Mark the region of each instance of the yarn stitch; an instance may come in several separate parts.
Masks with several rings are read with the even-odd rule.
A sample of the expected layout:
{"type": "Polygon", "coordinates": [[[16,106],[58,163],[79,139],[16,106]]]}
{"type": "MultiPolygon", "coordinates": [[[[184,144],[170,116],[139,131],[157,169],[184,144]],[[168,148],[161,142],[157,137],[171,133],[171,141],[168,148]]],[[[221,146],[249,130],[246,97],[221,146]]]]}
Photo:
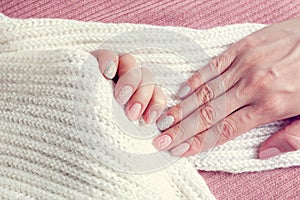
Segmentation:
{"type": "MultiPolygon", "coordinates": [[[[196,30],[178,27],[158,27],[146,25],[120,24],[108,24],[55,19],[12,19],[0,15],[0,135],[0,199],[200,199],[214,199],[202,177],[197,173],[197,169],[225,171],[236,173],[248,171],[258,171],[300,165],[299,151],[287,153],[267,160],[257,160],[257,150],[261,142],[288,123],[288,121],[280,121],[259,127],[248,132],[225,144],[195,156],[181,159],[162,169],[142,174],[127,173],[110,168],[108,164],[124,166],[119,158],[110,156],[106,149],[108,143],[125,151],[136,152],[141,150],[152,151],[150,140],[140,141],[125,134],[114,119],[115,113],[112,113],[113,89],[110,83],[93,70],[97,68],[95,61],[88,52],[100,48],[109,48],[118,52],[130,52],[135,56],[141,65],[149,63],[163,63],[166,67],[151,67],[156,83],[161,86],[168,98],[168,106],[175,105],[178,101],[174,96],[180,84],[188,78],[193,72],[226,49],[230,44],[265,26],[258,24],[239,24],[204,30],[196,30]],[[200,65],[194,66],[182,58],[167,52],[144,49],[131,52],[131,48],[137,40],[140,43],[149,42],[127,37],[116,39],[114,36],[132,31],[147,30],[160,32],[166,30],[185,36],[201,46],[207,55],[195,61],[200,65]],[[94,148],[102,148],[101,154],[107,165],[96,160],[91,151],[83,142],[79,133],[92,133],[98,132],[101,138],[94,148]],[[91,67],[82,71],[82,65],[91,67]],[[94,107],[97,112],[92,116],[94,107]],[[98,84],[92,85],[94,79],[98,84]]],[[[185,41],[172,38],[166,38],[150,35],[146,37],[153,43],[167,43],[176,47],[184,46],[185,41]]],[[[194,50],[186,47],[178,50],[193,55],[194,50]]]]}

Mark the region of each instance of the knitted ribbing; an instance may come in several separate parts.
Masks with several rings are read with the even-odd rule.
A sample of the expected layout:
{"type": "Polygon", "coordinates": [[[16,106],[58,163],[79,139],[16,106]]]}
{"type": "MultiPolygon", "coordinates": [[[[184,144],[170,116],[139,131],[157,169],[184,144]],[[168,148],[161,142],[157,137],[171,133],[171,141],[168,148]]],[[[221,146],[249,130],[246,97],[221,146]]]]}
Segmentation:
{"type": "MultiPolygon", "coordinates": [[[[82,51],[89,51],[99,48],[109,48],[119,52],[131,51],[141,64],[162,63],[167,67],[152,67],[156,82],[162,87],[168,98],[168,105],[174,105],[177,101],[173,95],[184,80],[212,57],[218,55],[229,45],[263,26],[256,24],[246,24],[221,27],[203,31],[176,27],[156,27],[143,25],[87,23],[62,20],[38,19],[22,20],[2,18],[0,22],[1,86],[4,90],[1,101],[1,161],[1,188],[12,196],[15,192],[34,197],[47,198],[61,197],[72,198],[89,198],[103,196],[109,198],[152,198],[172,198],[198,199],[213,198],[202,180],[191,166],[192,165],[199,169],[237,172],[246,171],[257,171],[279,167],[286,167],[300,164],[299,152],[293,152],[271,159],[262,161],[256,158],[257,147],[267,137],[282,126],[283,122],[278,122],[255,129],[207,153],[203,153],[191,158],[179,160],[163,170],[141,175],[128,174],[114,170],[100,163],[91,155],[89,150],[80,139],[79,134],[93,132],[94,127],[100,130],[100,136],[105,139],[102,144],[107,140],[122,150],[134,151],[143,150],[144,144],[149,143],[144,147],[151,148],[150,140],[142,144],[136,139],[128,136],[118,125],[117,121],[112,119],[114,115],[111,104],[113,98],[111,85],[104,79],[96,86],[89,85],[90,81],[73,82],[82,71],[78,71],[89,58],[87,53],[82,51]],[[163,30],[180,34],[200,45],[206,54],[198,57],[193,45],[189,48],[183,45],[188,41],[182,41],[175,37],[167,38],[159,37],[155,34],[147,36],[147,40],[140,40],[126,33],[130,31],[146,31],[150,29],[158,34],[163,30]],[[176,47],[176,52],[185,56],[187,51],[199,65],[192,65],[184,59],[170,53],[140,49],[132,51],[137,42],[143,46],[146,42],[167,44],[176,47]],[[96,122],[85,109],[88,105],[98,108],[97,117],[103,121],[96,122]],[[74,88],[80,89],[77,94],[90,94],[94,92],[98,98],[94,101],[74,94],[74,88]],[[98,86],[103,90],[90,90],[98,86]],[[121,37],[112,37],[122,33],[121,37]],[[96,127],[88,125],[97,123],[96,127]]],[[[84,70],[83,77],[97,80],[100,75],[84,70]]],[[[118,164],[118,160],[108,156],[107,162],[118,164]]],[[[91,64],[91,69],[95,69],[96,64],[91,64]]]]}
{"type": "MultiPolygon", "coordinates": [[[[94,77],[100,77],[99,87],[110,89],[108,81],[93,72],[92,68],[98,70],[97,61],[88,53],[81,51],[55,50],[57,51],[33,51],[6,53],[0,53],[1,79],[0,124],[0,149],[1,153],[0,162],[0,185],[4,192],[0,194],[1,198],[15,199],[15,193],[34,199],[133,199],[206,199],[213,198],[203,180],[188,162],[180,161],[162,170],[153,173],[137,175],[118,171],[106,166],[96,160],[90,154],[88,148],[81,142],[78,132],[83,131],[85,127],[79,125],[75,126],[75,121],[73,115],[73,104],[91,104],[91,100],[87,98],[78,98],[75,94],[81,93],[88,94],[91,87],[88,80],[94,77]],[[90,70],[81,71],[81,67],[84,63],[90,70]],[[80,75],[81,79],[80,85],[76,85],[76,80],[80,75]],[[185,179],[194,180],[190,182],[185,179]]],[[[91,124],[95,121],[85,112],[84,107],[76,109],[79,113],[83,113],[80,119],[86,124],[91,124]]],[[[99,120],[100,126],[106,126],[103,122],[99,120]]],[[[111,158],[107,157],[107,163],[111,162],[111,158]]],[[[89,132],[94,127],[87,127],[89,132]]],[[[109,95],[100,95],[104,97],[109,97],[109,95]]],[[[110,137],[109,132],[105,133],[110,137]]],[[[104,154],[107,149],[103,149],[104,154]]]]}
{"type": "Polygon", "coordinates": [[[35,1],[25,0],[2,0],[0,3],[0,11],[9,16],[16,18],[54,18],[73,19],[83,21],[116,22],[127,22],[139,24],[143,23],[163,26],[168,25],[181,26],[200,29],[205,29],[228,24],[251,22],[270,24],[276,23],[290,19],[300,17],[300,2],[288,0],[271,0],[267,1],[263,0],[200,0],[150,0],[120,1],[116,2],[112,0],[104,0],[100,1],[96,0],[76,0],[68,1],[62,0],[40,1],[36,5],[35,1]]]}

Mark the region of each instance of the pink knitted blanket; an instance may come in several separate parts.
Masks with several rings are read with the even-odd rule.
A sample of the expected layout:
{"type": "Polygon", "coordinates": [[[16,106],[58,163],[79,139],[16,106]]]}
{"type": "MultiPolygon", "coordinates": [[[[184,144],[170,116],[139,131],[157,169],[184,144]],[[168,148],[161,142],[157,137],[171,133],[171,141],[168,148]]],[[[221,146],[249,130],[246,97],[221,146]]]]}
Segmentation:
{"type": "MultiPolygon", "coordinates": [[[[300,17],[300,1],[297,0],[232,0],[144,0],[129,1],[97,0],[74,0],[70,1],[58,0],[46,1],[48,0],[0,0],[0,12],[10,17],[25,18],[33,17],[38,18],[57,18],[72,19],[88,21],[141,23],[145,24],[160,25],[183,26],[193,28],[202,29],[229,24],[249,22],[269,24],[293,18],[300,17]]],[[[300,190],[300,167],[293,167],[295,168],[279,169],[270,171],[253,173],[233,174],[218,172],[199,172],[205,178],[207,183],[211,190],[218,199],[295,199],[299,198],[300,190]]]]}

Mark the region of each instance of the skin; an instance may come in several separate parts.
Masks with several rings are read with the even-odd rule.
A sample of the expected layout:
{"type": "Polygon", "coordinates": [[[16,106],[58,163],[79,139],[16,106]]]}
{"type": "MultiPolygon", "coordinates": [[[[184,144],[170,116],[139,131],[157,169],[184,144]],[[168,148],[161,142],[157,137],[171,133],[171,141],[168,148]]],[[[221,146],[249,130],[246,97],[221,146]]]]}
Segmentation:
{"type": "Polygon", "coordinates": [[[192,89],[183,99],[181,103],[171,108],[162,116],[171,115],[176,119],[171,127],[163,131],[160,136],[167,135],[172,138],[171,144],[162,150],[171,150],[183,143],[189,143],[189,149],[180,156],[190,156],[226,142],[260,125],[283,119],[290,118],[292,122],[287,126],[271,136],[261,144],[259,151],[259,157],[265,159],[283,153],[300,149],[300,66],[300,19],[295,19],[266,27],[248,36],[231,46],[224,52],[198,71],[184,83],[192,89]],[[191,105],[192,100],[196,102],[191,105]]]}
{"type": "Polygon", "coordinates": [[[108,50],[98,50],[91,53],[98,60],[100,73],[109,80],[113,80],[115,83],[115,97],[117,98],[119,92],[124,86],[129,85],[133,87],[133,92],[129,99],[126,103],[125,107],[125,111],[127,115],[130,120],[136,120],[142,117],[148,125],[149,124],[154,123],[166,107],[166,98],[161,89],[155,85],[153,81],[153,77],[150,71],[145,69],[141,68],[133,56],[129,54],[121,54],[117,55],[115,52],[108,50]],[[116,69],[114,74],[109,79],[105,74],[105,68],[107,63],[111,62],[112,60],[115,65],[116,69]],[[133,116],[130,111],[135,103],[141,104],[141,110],[139,111],[137,116],[133,116]],[[157,115],[155,116],[153,120],[150,120],[150,114],[153,110],[157,111],[157,115]]]}

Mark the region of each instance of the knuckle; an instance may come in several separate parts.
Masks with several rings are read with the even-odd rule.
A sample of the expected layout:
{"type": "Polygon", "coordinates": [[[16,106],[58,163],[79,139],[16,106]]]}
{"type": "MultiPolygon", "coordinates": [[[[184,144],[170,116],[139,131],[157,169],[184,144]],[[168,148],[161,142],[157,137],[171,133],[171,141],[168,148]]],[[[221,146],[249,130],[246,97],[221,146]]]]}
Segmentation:
{"type": "Polygon", "coordinates": [[[195,154],[199,153],[201,149],[202,142],[198,139],[199,138],[195,136],[194,138],[193,136],[193,140],[190,146],[189,153],[194,155],[195,154]]]}
{"type": "Polygon", "coordinates": [[[194,73],[188,80],[188,82],[189,82],[191,86],[196,86],[197,88],[197,86],[202,84],[203,82],[202,78],[199,72],[198,71],[194,73]]]}
{"type": "Polygon", "coordinates": [[[203,132],[201,133],[196,135],[195,137],[199,143],[199,151],[205,151],[211,148],[216,145],[215,144],[216,142],[212,139],[207,136],[207,132],[203,132]]]}
{"type": "Polygon", "coordinates": [[[237,85],[234,95],[234,101],[237,102],[238,100],[245,99],[245,97],[246,97],[250,94],[252,94],[251,90],[252,89],[248,87],[248,86],[247,84],[245,88],[241,85],[243,84],[238,84],[240,85],[237,85]]]}
{"type": "Polygon", "coordinates": [[[198,142],[199,142],[201,148],[201,145],[203,145],[205,141],[205,138],[203,134],[198,134],[196,135],[195,136],[195,137],[197,141],[198,142]]]}
{"type": "Polygon", "coordinates": [[[212,59],[210,64],[211,70],[216,72],[218,73],[222,65],[224,58],[224,57],[222,54],[212,59]]]}
{"type": "Polygon", "coordinates": [[[236,53],[233,51],[228,51],[216,57],[211,61],[209,66],[210,66],[212,72],[216,73],[216,75],[220,75],[219,74],[225,66],[226,67],[232,63],[236,56],[236,53]]]}
{"type": "Polygon", "coordinates": [[[178,142],[183,141],[185,140],[185,133],[181,126],[179,125],[181,124],[174,126],[172,129],[173,140],[176,141],[180,141],[178,142]]]}
{"type": "Polygon", "coordinates": [[[218,124],[217,127],[217,133],[216,133],[218,136],[218,144],[222,144],[232,139],[237,130],[236,125],[231,121],[227,119],[224,119],[223,122],[218,124]]]}
{"type": "Polygon", "coordinates": [[[249,49],[256,46],[255,44],[257,43],[255,37],[254,37],[251,35],[250,35],[246,37],[241,40],[240,43],[244,49],[249,49]]]}
{"type": "Polygon", "coordinates": [[[282,98],[277,96],[278,97],[267,98],[264,102],[260,109],[260,112],[264,114],[275,116],[279,116],[283,114],[285,110],[285,107],[282,98]]]}
{"type": "Polygon", "coordinates": [[[215,117],[216,114],[214,109],[211,105],[207,104],[203,106],[200,109],[200,118],[201,118],[203,123],[208,127],[209,127],[213,124],[215,117]]]}
{"type": "Polygon", "coordinates": [[[180,121],[181,120],[183,116],[182,115],[182,108],[180,104],[176,104],[175,106],[171,108],[168,112],[169,113],[175,118],[175,122],[178,121],[180,121]]]}
{"type": "Polygon", "coordinates": [[[274,73],[269,71],[264,70],[260,70],[258,69],[262,67],[257,66],[254,68],[256,68],[255,72],[254,72],[249,75],[250,83],[250,87],[254,87],[257,90],[262,91],[266,91],[271,90],[269,89],[273,86],[274,78],[274,73]]]}
{"type": "Polygon", "coordinates": [[[207,83],[206,84],[201,87],[201,88],[196,91],[196,93],[197,97],[201,104],[202,103],[206,103],[212,100],[213,98],[214,100],[214,91],[212,85],[213,84],[207,83]]]}

